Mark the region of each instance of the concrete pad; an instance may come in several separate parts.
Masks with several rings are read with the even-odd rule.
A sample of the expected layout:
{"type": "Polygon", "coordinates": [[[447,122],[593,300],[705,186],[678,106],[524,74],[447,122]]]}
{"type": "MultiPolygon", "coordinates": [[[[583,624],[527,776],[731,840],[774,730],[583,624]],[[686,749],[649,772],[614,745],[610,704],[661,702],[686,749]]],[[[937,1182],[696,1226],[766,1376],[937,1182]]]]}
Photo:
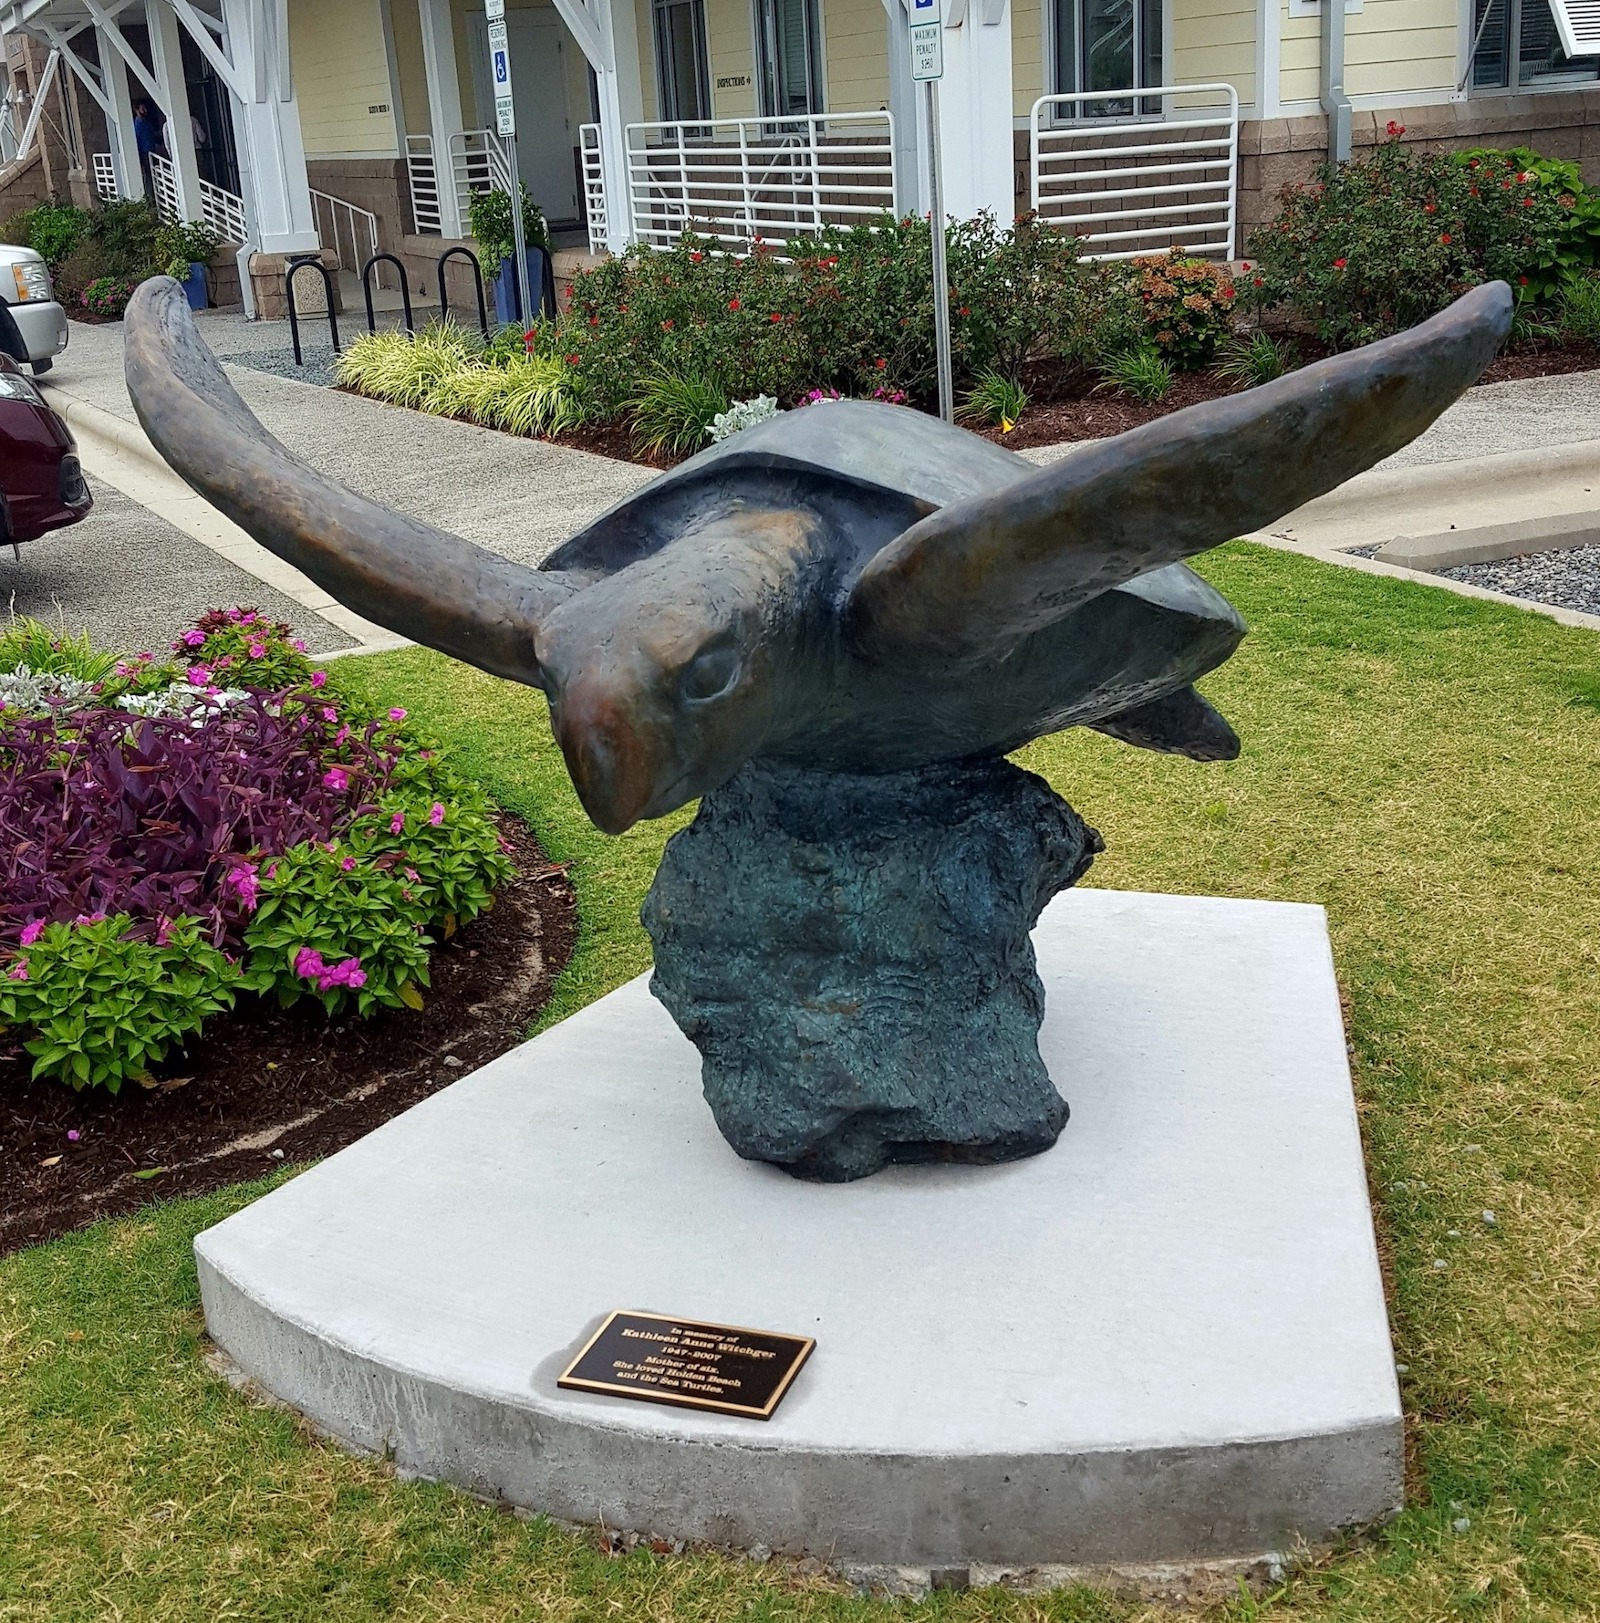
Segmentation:
{"type": "Polygon", "coordinates": [[[1600,510],[1593,510],[1417,535],[1401,535],[1383,544],[1373,555],[1380,560],[1421,571],[1433,571],[1465,565],[1496,561],[1531,553],[1600,544],[1600,510]]]}
{"type": "Polygon", "coordinates": [[[1076,889],[1052,902],[1034,936],[1048,1003],[1040,1047],[1074,1114],[1054,1151],[1003,1167],[898,1168],[847,1186],[812,1185],[737,1158],[717,1134],[698,1090],[698,1057],[639,979],[415,1108],[196,1239],[210,1334],[250,1377],[356,1448],[391,1451],[399,1467],[571,1520],[883,1566],[1144,1563],[1258,1555],[1386,1515],[1401,1499],[1401,1418],[1325,918],[1315,906],[1076,889]],[[558,1389],[555,1380],[608,1312],[622,1307],[815,1337],[818,1346],[771,1421],[734,1418],[558,1389]]]}

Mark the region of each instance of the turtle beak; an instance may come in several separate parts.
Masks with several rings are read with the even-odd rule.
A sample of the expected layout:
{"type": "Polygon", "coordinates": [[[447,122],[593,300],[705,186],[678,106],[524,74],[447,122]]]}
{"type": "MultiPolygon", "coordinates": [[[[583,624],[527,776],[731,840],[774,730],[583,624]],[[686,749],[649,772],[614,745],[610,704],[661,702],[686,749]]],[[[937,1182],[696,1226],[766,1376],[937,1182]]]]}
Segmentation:
{"type": "Polygon", "coordinates": [[[553,706],[552,723],[577,793],[590,819],[605,833],[619,835],[651,811],[666,757],[659,733],[639,711],[639,699],[617,693],[607,682],[587,677],[560,691],[553,706]]]}

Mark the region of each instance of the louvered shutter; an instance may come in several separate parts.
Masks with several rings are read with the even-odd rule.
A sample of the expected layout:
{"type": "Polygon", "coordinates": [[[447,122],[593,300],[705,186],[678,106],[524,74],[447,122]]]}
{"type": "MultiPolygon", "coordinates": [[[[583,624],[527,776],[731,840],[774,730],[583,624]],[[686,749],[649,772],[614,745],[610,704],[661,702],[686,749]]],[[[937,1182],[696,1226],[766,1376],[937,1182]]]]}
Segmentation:
{"type": "Polygon", "coordinates": [[[1584,57],[1600,55],[1600,0],[1548,0],[1565,51],[1569,57],[1584,57]]]}

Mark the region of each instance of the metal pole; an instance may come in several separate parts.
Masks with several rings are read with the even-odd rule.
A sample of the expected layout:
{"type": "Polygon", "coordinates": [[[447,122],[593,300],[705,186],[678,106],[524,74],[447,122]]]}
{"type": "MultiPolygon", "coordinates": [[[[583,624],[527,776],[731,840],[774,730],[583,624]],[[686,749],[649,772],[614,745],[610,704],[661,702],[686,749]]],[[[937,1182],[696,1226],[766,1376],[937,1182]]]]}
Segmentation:
{"type": "Polygon", "coordinates": [[[938,80],[925,80],[928,94],[930,210],[935,341],[940,417],[953,424],[953,392],[944,209],[940,179],[940,143],[938,80]]]}
{"type": "Polygon", "coordinates": [[[524,329],[530,327],[534,317],[534,309],[530,295],[518,152],[517,137],[513,132],[507,137],[512,195],[511,203],[516,279],[524,329]]]}

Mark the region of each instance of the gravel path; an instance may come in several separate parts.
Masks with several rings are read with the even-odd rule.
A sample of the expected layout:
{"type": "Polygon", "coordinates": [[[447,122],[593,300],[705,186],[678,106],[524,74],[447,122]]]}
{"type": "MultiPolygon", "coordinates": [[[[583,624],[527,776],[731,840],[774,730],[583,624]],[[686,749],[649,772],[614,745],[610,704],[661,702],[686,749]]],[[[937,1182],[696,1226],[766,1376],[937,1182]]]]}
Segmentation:
{"type": "Polygon", "coordinates": [[[1439,571],[1442,576],[1478,587],[1570,609],[1600,614],[1600,546],[1593,545],[1520,555],[1491,562],[1457,566],[1439,571]]]}

